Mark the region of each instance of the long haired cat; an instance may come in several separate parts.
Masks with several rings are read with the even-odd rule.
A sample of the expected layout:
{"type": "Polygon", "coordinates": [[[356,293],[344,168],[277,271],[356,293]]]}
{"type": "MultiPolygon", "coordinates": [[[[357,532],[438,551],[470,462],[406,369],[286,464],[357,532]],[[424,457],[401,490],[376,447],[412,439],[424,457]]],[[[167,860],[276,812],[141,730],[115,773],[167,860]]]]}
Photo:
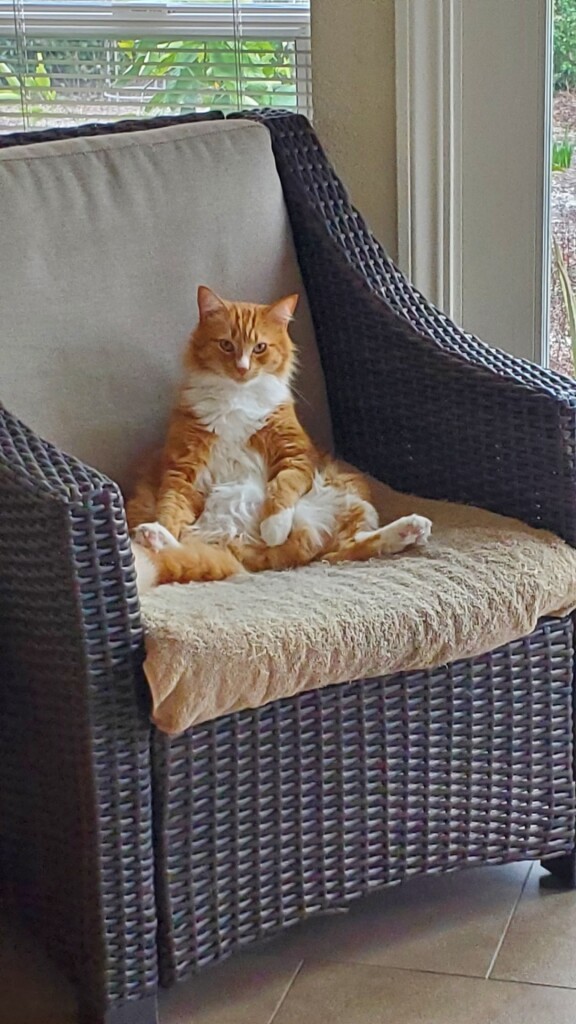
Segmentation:
{"type": "Polygon", "coordinates": [[[222,579],[239,572],[292,568],[320,560],[332,563],[397,553],[409,546],[426,542],[432,523],[422,516],[412,515],[380,527],[377,512],[371,503],[369,485],[360,473],[345,471],[333,459],[319,453],[297,419],[290,384],[295,362],[295,350],[287,330],[299,297],[293,294],[268,306],[225,301],[203,285],[198,290],[199,323],[191,337],[185,356],[184,379],[170,422],[165,446],[140,480],[127,507],[140,590],[163,583],[222,579]]]}

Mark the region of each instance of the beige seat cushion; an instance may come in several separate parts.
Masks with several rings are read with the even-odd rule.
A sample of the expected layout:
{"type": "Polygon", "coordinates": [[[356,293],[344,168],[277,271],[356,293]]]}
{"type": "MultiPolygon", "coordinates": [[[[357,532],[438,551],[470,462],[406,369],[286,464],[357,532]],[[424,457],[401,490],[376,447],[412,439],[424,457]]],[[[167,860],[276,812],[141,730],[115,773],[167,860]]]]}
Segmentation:
{"type": "Polygon", "coordinates": [[[302,417],[322,445],[330,445],[330,426],[323,380],[312,327],[267,129],[248,120],[191,124],[126,134],[28,145],[0,150],[0,311],[0,400],[43,436],[130,487],[132,466],[142,449],[161,442],[186,340],[196,321],[196,288],[202,282],[231,298],[267,301],[295,291],[303,293],[293,332],[301,353],[302,417]]]}
{"type": "Polygon", "coordinates": [[[384,521],[415,511],[429,516],[435,525],[429,546],[391,558],[332,566],[318,564],[286,573],[264,573],[219,583],[164,586],[142,599],[147,636],[146,672],[153,698],[154,722],[167,733],[177,733],[194,724],[322,686],[401,671],[434,667],[461,658],[476,656],[532,632],[541,616],[561,616],[576,607],[576,552],[553,535],[482,510],[412,498],[376,484],[374,495],[384,521]]]}

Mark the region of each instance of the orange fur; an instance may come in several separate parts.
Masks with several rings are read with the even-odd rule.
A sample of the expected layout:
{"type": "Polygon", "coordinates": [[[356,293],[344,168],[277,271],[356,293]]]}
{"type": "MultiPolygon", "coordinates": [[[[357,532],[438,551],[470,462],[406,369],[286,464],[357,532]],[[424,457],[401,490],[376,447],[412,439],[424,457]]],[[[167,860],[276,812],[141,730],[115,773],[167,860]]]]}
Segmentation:
{"type": "Polygon", "coordinates": [[[294,407],[291,403],[279,407],[273,412],[265,426],[250,439],[250,443],[262,456],[268,468],[269,479],[262,517],[264,519],[283,509],[290,508],[310,489],[315,471],[319,466],[320,457],[297,418],[294,407]]]}
{"type": "Polygon", "coordinates": [[[298,299],[296,295],[286,297],[269,306],[240,302],[226,302],[201,285],[198,291],[199,322],[192,336],[184,357],[185,370],[194,372],[210,370],[220,375],[244,382],[254,378],[264,370],[273,374],[290,376],[295,364],[295,351],[287,329],[298,299]],[[238,358],[251,355],[251,363],[248,369],[237,367],[238,358]],[[233,348],[226,352],[219,343],[223,341],[230,343],[233,348]],[[254,347],[263,342],[267,347],[261,352],[254,352],[254,347]]]}
{"type": "Polygon", "coordinates": [[[207,544],[195,539],[178,549],[165,549],[150,554],[157,571],[157,585],[171,582],[208,581],[220,580],[243,572],[244,568],[230,550],[207,544]]]}
{"type": "Polygon", "coordinates": [[[178,539],[184,526],[191,526],[202,510],[203,500],[194,485],[198,475],[207,462],[213,438],[194,418],[177,407],[171,417],[166,444],[162,453],[156,457],[137,485],[134,496],[127,504],[126,511],[129,526],[131,530],[151,518],[155,518],[178,539]]]}
{"type": "Polygon", "coordinates": [[[183,385],[169,425],[165,446],[143,473],[127,508],[128,523],[138,542],[157,548],[148,554],[155,567],[157,583],[221,579],[238,572],[293,568],[320,559],[332,562],[369,558],[381,553],[392,553],[426,539],[430,524],[419,517],[407,517],[387,527],[378,527],[367,480],[358,473],[350,472],[319,453],[297,419],[289,386],[296,355],[287,329],[298,298],[292,295],[269,306],[228,302],[203,286],[198,291],[199,321],[185,352],[183,385]],[[234,499],[245,518],[239,531],[207,543],[202,534],[206,517],[217,523],[232,521],[234,499]],[[262,493],[254,513],[245,510],[255,486],[262,493]],[[218,496],[230,489],[230,516],[218,496]],[[243,466],[251,479],[242,479],[243,466]]]}

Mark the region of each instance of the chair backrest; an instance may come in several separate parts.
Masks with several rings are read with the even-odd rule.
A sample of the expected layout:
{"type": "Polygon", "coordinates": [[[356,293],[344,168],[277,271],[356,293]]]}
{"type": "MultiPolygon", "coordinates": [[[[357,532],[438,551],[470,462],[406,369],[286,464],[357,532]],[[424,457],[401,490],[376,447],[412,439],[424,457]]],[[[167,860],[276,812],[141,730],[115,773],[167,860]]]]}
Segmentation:
{"type": "Polygon", "coordinates": [[[303,395],[299,414],[319,444],[330,447],[331,432],[326,394],[310,317],[267,128],[247,120],[182,124],[131,133],[37,143],[0,150],[0,400],[38,433],[129,487],[139,453],[162,440],[186,341],[196,321],[196,287],[203,282],[229,298],[265,302],[297,290],[302,296],[292,333],[300,352],[301,368],[297,388],[303,395]]]}

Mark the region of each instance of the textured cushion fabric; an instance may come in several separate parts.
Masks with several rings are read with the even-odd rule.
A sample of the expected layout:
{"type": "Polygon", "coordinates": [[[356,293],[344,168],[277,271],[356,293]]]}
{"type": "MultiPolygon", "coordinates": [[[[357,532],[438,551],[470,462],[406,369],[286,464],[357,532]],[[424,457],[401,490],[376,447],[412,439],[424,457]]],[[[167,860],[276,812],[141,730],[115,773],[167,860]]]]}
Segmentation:
{"type": "Polygon", "coordinates": [[[264,302],[298,290],[303,296],[292,332],[301,352],[302,417],[320,444],[330,446],[330,427],[325,391],[312,327],[267,129],[250,121],[214,121],[131,133],[35,144],[0,150],[0,220],[3,244],[0,248],[0,401],[43,436],[129,486],[133,464],[140,450],[161,442],[186,340],[196,320],[196,288],[202,282],[231,298],[264,302]]]}
{"type": "Polygon", "coordinates": [[[268,572],[215,583],[163,586],[145,596],[142,603],[147,636],[146,673],[152,694],[154,722],[165,732],[176,733],[203,721],[326,685],[398,672],[435,667],[461,658],[474,657],[532,632],[541,616],[564,616],[576,606],[576,551],[553,535],[480,509],[403,496],[382,485],[374,485],[374,497],[385,521],[416,511],[431,518],[434,525],[430,545],[394,557],[334,566],[319,564],[283,573],[268,572]]]}

